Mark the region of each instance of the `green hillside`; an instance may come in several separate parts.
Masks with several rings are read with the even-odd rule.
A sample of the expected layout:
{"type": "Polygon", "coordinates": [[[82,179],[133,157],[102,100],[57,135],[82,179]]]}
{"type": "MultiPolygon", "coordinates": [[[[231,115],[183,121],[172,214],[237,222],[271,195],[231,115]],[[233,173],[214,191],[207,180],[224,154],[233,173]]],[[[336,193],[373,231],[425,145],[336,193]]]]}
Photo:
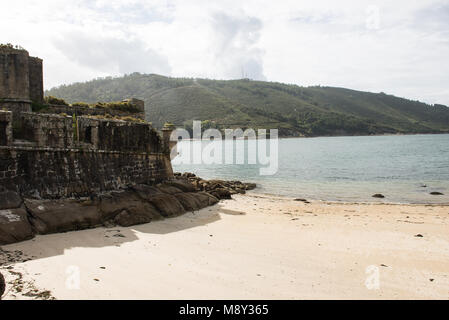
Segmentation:
{"type": "Polygon", "coordinates": [[[116,101],[126,98],[133,97],[145,100],[147,118],[156,127],[160,127],[167,121],[190,129],[193,120],[203,120],[203,127],[230,128],[238,127],[245,128],[278,128],[282,136],[356,135],[392,133],[428,133],[449,132],[449,108],[441,105],[430,105],[381,93],[379,94],[332,87],[302,87],[295,85],[247,80],[219,80],[172,78],[152,74],[148,75],[136,73],[118,78],[107,78],[61,86],[47,91],[46,94],[61,98],[71,103],[81,101],[92,103],[99,101],[116,101]]]}

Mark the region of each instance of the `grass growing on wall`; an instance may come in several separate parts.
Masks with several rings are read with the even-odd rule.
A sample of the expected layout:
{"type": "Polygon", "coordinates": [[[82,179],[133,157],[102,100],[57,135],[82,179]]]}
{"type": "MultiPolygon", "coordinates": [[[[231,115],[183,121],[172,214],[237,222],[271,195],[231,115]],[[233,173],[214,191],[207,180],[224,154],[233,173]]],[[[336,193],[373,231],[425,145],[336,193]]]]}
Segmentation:
{"type": "Polygon", "coordinates": [[[67,106],[69,105],[64,99],[53,97],[55,96],[46,96],[44,99],[45,103],[49,104],[58,105],[67,106]]]}
{"type": "Polygon", "coordinates": [[[140,113],[141,111],[137,106],[129,102],[99,102],[94,105],[94,106],[98,108],[104,108],[109,109],[126,112],[129,113],[140,113]]]}
{"type": "MultiPolygon", "coordinates": [[[[46,96],[44,99],[45,103],[50,105],[67,106],[75,107],[92,108],[111,109],[109,110],[119,111],[127,113],[141,113],[142,111],[136,105],[132,103],[127,101],[105,102],[99,102],[90,104],[83,102],[75,102],[69,105],[64,99],[59,98],[52,96],[46,96]]],[[[38,112],[44,108],[36,104],[36,111],[38,112]]]]}

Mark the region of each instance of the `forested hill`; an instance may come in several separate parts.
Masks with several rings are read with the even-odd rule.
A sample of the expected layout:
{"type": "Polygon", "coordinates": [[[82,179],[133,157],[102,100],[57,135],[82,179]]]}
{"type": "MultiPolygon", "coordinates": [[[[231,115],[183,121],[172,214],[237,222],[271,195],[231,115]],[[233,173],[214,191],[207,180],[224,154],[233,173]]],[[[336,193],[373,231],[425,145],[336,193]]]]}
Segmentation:
{"type": "Polygon", "coordinates": [[[71,103],[78,102],[116,101],[131,97],[139,98],[145,101],[147,118],[156,127],[160,127],[166,122],[172,122],[178,126],[191,127],[193,120],[203,120],[203,128],[215,127],[220,128],[278,128],[282,136],[356,135],[392,133],[428,133],[449,132],[449,108],[442,105],[430,105],[381,93],[372,93],[332,87],[301,87],[296,85],[248,80],[219,80],[172,78],[151,74],[150,75],[136,73],[122,77],[98,79],[86,82],[60,86],[47,91],[46,95],[62,98],[71,103]]]}

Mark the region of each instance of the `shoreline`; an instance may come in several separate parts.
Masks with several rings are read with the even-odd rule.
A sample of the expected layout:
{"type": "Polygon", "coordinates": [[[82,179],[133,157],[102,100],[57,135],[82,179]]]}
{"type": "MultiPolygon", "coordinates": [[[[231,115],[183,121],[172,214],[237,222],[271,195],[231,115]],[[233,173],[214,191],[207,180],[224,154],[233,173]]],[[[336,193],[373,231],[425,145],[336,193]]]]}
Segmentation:
{"type": "MultiPolygon", "coordinates": [[[[449,202],[439,203],[413,203],[403,202],[405,203],[399,202],[390,202],[382,200],[384,202],[368,201],[348,201],[340,200],[342,201],[334,200],[326,200],[310,198],[305,200],[312,202],[327,204],[335,204],[358,205],[390,205],[413,206],[449,206],[449,202]]],[[[273,197],[284,198],[288,200],[293,200],[298,198],[296,197],[283,195],[279,194],[269,193],[264,193],[258,192],[257,188],[251,191],[247,191],[248,195],[252,194],[256,195],[273,197]]]]}
{"type": "Polygon", "coordinates": [[[395,133],[375,134],[370,134],[362,135],[358,134],[354,135],[330,135],[310,136],[300,136],[296,137],[292,136],[285,136],[279,137],[280,139],[301,138],[312,138],[333,137],[369,137],[374,136],[372,137],[389,136],[401,136],[422,135],[432,135],[449,134],[449,132],[436,132],[434,133],[395,133]]]}
{"type": "Polygon", "coordinates": [[[9,291],[5,299],[184,299],[449,299],[449,213],[446,206],[374,204],[340,204],[314,201],[305,203],[284,197],[263,195],[248,191],[247,195],[234,195],[233,199],[221,201],[216,205],[175,217],[130,227],[103,227],[57,234],[41,235],[31,240],[4,246],[0,252],[0,270],[6,277],[9,291]],[[380,282],[378,287],[372,288],[366,285],[371,270],[376,270],[380,282]],[[36,295],[26,294],[37,289],[36,295]]]}
{"type": "MultiPolygon", "coordinates": [[[[375,134],[370,134],[362,135],[358,134],[354,135],[331,135],[309,136],[278,136],[278,139],[302,139],[321,138],[344,137],[371,137],[394,136],[405,136],[428,135],[449,135],[449,132],[437,132],[433,133],[397,133],[375,134]]],[[[212,141],[209,139],[203,139],[186,138],[181,141],[212,141]]],[[[233,140],[247,140],[249,139],[243,138],[236,138],[233,140]]],[[[226,140],[223,134],[222,140],[226,140]]],[[[268,140],[271,137],[267,137],[268,140]]]]}

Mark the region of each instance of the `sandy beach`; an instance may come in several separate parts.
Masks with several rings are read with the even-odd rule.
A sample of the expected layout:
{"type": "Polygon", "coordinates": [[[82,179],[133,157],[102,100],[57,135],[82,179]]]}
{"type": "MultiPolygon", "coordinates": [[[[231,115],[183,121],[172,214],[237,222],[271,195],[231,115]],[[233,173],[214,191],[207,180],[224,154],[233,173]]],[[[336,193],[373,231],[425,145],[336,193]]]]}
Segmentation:
{"type": "Polygon", "coordinates": [[[352,204],[317,202],[306,203],[289,198],[249,193],[204,209],[177,217],[128,228],[118,227],[94,229],[40,236],[25,242],[3,246],[0,252],[0,270],[8,281],[5,299],[284,299],[449,299],[449,206],[435,205],[352,204]]]}

